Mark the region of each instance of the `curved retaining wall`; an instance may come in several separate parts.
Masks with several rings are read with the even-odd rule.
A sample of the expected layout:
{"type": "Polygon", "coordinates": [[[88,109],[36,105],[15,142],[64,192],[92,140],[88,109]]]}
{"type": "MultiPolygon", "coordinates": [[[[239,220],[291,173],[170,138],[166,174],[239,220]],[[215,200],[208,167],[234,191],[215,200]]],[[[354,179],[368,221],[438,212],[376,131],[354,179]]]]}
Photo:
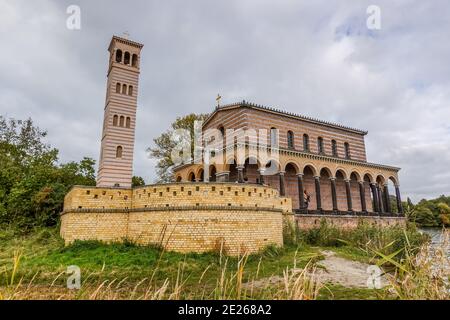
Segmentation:
{"type": "Polygon", "coordinates": [[[338,216],[330,215],[303,214],[299,215],[295,215],[295,220],[299,229],[302,230],[307,230],[319,228],[324,220],[329,225],[341,229],[354,229],[358,227],[359,223],[366,223],[383,228],[397,226],[402,227],[406,227],[406,218],[404,217],[369,216],[356,216],[350,215],[338,216]]]}
{"type": "Polygon", "coordinates": [[[61,219],[61,235],[68,244],[76,240],[98,240],[108,242],[122,241],[126,239],[139,244],[155,244],[164,246],[166,249],[185,253],[190,252],[202,252],[223,250],[227,254],[233,255],[256,252],[271,244],[282,246],[283,212],[290,212],[292,207],[291,200],[279,197],[277,190],[257,185],[241,185],[225,183],[200,183],[196,184],[182,183],[179,184],[155,185],[131,189],[75,187],[67,194],[61,219]]]}

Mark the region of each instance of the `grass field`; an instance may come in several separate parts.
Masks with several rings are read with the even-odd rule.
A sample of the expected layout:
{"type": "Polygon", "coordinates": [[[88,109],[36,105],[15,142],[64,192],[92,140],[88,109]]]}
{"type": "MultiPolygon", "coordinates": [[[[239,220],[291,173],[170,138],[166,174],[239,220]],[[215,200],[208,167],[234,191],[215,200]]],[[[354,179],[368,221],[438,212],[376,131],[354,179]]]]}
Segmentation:
{"type": "Polygon", "coordinates": [[[391,298],[386,290],[376,290],[344,287],[336,284],[318,284],[314,279],[315,263],[323,259],[322,250],[332,250],[338,255],[347,259],[365,262],[373,261],[373,255],[364,249],[349,245],[335,246],[319,246],[303,242],[289,243],[282,248],[270,247],[260,254],[235,258],[225,257],[218,252],[203,254],[182,254],[167,252],[156,247],[148,247],[137,246],[131,243],[115,244],[105,244],[98,242],[77,242],[70,246],[65,247],[57,228],[45,228],[22,234],[13,229],[5,229],[0,232],[0,299],[255,299],[368,299],[391,298]],[[82,285],[80,290],[67,290],[66,285],[67,278],[66,269],[73,264],[80,268],[82,285]],[[271,277],[279,281],[261,281],[271,277]],[[295,274],[290,270],[301,270],[295,274]]]}

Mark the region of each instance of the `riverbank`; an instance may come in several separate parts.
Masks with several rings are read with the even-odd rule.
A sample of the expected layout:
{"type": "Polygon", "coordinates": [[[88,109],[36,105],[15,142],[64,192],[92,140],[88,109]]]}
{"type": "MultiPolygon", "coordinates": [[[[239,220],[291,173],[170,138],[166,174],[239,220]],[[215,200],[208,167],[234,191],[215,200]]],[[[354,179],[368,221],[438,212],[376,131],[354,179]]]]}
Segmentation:
{"type": "Polygon", "coordinates": [[[450,235],[450,229],[446,228],[438,228],[422,227],[417,230],[429,236],[430,238],[430,245],[434,248],[438,248],[444,245],[446,249],[447,255],[450,260],[450,243],[447,241],[450,235]]]}

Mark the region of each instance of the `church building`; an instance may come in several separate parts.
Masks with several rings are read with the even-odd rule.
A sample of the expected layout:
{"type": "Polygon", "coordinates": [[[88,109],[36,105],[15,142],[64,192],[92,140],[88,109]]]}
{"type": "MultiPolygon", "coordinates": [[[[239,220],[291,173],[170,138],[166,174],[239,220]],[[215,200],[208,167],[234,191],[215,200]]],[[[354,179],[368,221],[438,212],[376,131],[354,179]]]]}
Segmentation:
{"type": "Polygon", "coordinates": [[[400,169],[396,167],[368,162],[366,157],[365,138],[368,132],[259,105],[243,101],[236,103],[217,107],[205,121],[202,130],[217,129],[222,133],[226,148],[217,151],[235,150],[237,142],[225,141],[227,129],[261,131],[268,132],[266,144],[269,151],[276,151],[278,159],[262,163],[260,157],[251,151],[253,147],[248,138],[243,144],[246,156],[238,160],[234,152],[228,152],[223,161],[215,164],[213,159],[205,170],[205,164],[192,164],[182,165],[175,168],[175,180],[179,182],[186,181],[196,182],[210,181],[264,184],[278,189],[280,195],[292,198],[293,210],[299,213],[346,213],[365,214],[370,213],[391,214],[392,211],[388,181],[392,181],[395,188],[396,204],[395,212],[399,214],[403,213],[400,194],[398,173],[400,169]],[[276,171],[267,175],[266,171],[269,166],[276,166],[276,171]],[[209,171],[209,175],[205,178],[205,171],[209,171]]]}
{"type": "Polygon", "coordinates": [[[382,227],[398,225],[405,226],[400,196],[398,174],[399,168],[367,162],[364,140],[367,132],[245,102],[219,106],[210,114],[199,131],[203,141],[199,146],[202,152],[199,160],[179,165],[174,168],[174,182],[132,187],[134,142],[142,44],[114,35],[108,48],[109,56],[99,167],[96,186],[74,186],[65,197],[60,233],[66,244],[79,240],[95,240],[109,243],[127,240],[137,244],[163,246],[165,250],[181,252],[222,252],[228,255],[240,256],[244,253],[257,253],[270,245],[283,246],[283,232],[285,223],[295,223],[301,230],[318,227],[323,219],[341,228],[354,228],[362,221],[382,227]],[[396,202],[392,208],[388,181],[392,181],[395,187],[396,202]],[[244,133],[244,137],[228,136],[228,132],[244,133]]]}

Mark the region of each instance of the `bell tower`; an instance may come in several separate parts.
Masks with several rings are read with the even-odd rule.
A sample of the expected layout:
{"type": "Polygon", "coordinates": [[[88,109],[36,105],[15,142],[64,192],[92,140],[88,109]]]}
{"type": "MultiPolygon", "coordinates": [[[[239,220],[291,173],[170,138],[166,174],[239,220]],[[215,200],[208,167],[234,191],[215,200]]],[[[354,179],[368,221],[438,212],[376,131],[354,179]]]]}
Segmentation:
{"type": "Polygon", "coordinates": [[[110,54],[108,71],[107,76],[107,88],[106,95],[99,167],[97,178],[97,187],[119,187],[130,188],[133,171],[133,160],[137,103],[140,68],[140,56],[143,45],[121,37],[113,36],[108,50],[110,54]]]}

